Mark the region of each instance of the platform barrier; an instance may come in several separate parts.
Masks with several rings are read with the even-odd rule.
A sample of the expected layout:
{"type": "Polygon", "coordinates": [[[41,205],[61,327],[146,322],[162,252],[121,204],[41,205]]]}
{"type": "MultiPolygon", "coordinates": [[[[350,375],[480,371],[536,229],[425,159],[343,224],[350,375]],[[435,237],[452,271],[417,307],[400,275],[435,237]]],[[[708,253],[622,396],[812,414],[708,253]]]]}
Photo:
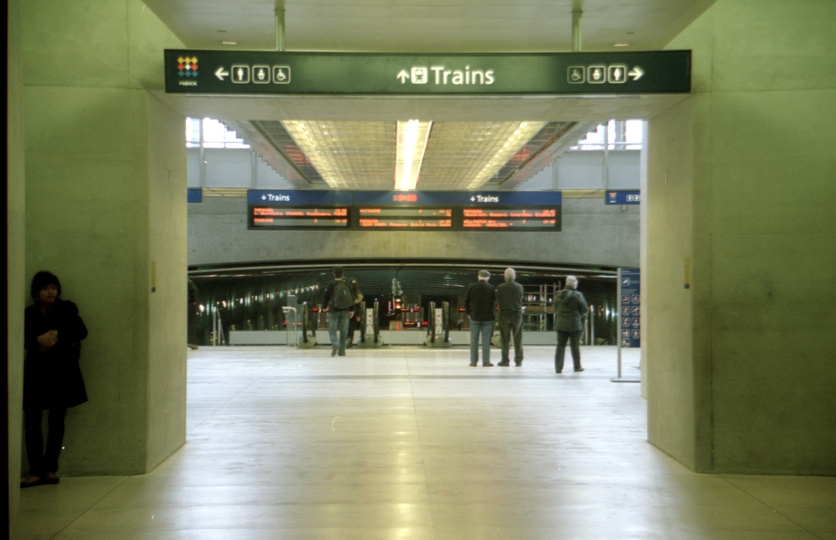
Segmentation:
{"type": "MultiPolygon", "coordinates": [[[[288,341],[286,330],[263,331],[230,331],[230,345],[292,345],[293,341],[288,341]]],[[[424,346],[427,335],[423,329],[397,331],[379,330],[378,337],[383,346],[424,346]]],[[[556,332],[548,332],[531,331],[523,333],[523,346],[556,346],[556,332]]],[[[468,346],[470,342],[470,333],[466,330],[461,331],[450,330],[448,343],[452,346],[468,346]]],[[[330,346],[328,330],[317,330],[314,337],[317,344],[330,346]]],[[[356,344],[359,344],[359,336],[356,344]]],[[[293,335],[292,329],[289,334],[293,335]]]]}

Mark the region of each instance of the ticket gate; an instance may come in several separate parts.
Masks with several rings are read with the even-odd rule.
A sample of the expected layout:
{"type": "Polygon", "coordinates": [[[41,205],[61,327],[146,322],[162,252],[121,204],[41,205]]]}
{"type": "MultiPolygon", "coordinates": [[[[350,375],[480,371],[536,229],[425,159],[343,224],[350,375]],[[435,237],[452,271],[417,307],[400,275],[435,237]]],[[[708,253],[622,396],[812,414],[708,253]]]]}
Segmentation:
{"type": "Polygon", "coordinates": [[[376,300],[370,308],[366,303],[362,303],[361,325],[360,329],[361,335],[361,339],[357,346],[363,348],[369,348],[380,347],[384,344],[380,335],[379,318],[379,302],[376,300]]]}
{"type": "Polygon", "coordinates": [[[312,311],[312,308],[306,301],[300,306],[302,314],[302,334],[297,343],[297,347],[302,348],[311,348],[317,345],[316,336],[316,329],[317,321],[312,311]]]}
{"type": "Polygon", "coordinates": [[[297,311],[296,307],[290,306],[286,306],[281,308],[283,310],[286,328],[286,346],[291,347],[297,340],[297,311]],[[291,340],[291,333],[292,332],[293,337],[291,340]]]}
{"type": "Polygon", "coordinates": [[[453,346],[450,338],[449,319],[449,310],[450,312],[449,302],[442,302],[441,307],[436,307],[435,302],[430,302],[429,307],[429,319],[428,333],[425,339],[425,345],[438,348],[447,348],[453,346]]]}

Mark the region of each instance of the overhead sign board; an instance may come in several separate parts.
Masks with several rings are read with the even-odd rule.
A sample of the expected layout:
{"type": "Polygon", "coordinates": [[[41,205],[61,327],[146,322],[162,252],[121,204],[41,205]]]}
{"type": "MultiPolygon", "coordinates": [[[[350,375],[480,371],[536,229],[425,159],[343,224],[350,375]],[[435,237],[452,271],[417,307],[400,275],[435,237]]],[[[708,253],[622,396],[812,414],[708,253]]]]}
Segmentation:
{"type": "Polygon", "coordinates": [[[561,192],[460,192],[459,199],[461,217],[460,222],[462,230],[561,231],[561,192]]]}
{"type": "Polygon", "coordinates": [[[384,191],[248,190],[248,228],[252,230],[290,229],[377,230],[458,230],[559,232],[561,228],[561,192],[456,192],[384,191]]]}
{"type": "Polygon", "coordinates": [[[449,191],[443,192],[397,191],[386,192],[382,191],[354,192],[355,215],[356,217],[355,226],[359,229],[390,230],[452,230],[454,226],[453,219],[454,206],[457,199],[457,193],[449,191]]]}
{"type": "Polygon", "coordinates": [[[463,54],[402,54],[181,50],[165,50],[166,93],[233,95],[296,94],[355,95],[480,95],[526,94],[553,95],[688,93],[691,88],[691,50],[630,52],[463,54]]]}

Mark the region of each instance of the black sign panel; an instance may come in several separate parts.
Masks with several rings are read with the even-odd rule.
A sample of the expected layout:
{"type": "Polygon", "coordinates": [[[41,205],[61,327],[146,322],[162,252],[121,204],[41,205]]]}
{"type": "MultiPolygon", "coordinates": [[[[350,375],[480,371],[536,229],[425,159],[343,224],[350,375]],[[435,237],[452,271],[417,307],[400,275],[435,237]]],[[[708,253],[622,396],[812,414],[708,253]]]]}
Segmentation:
{"type": "Polygon", "coordinates": [[[345,206],[339,207],[311,207],[279,205],[249,205],[249,212],[248,229],[348,229],[350,223],[349,208],[345,206]]]}
{"type": "Polygon", "coordinates": [[[281,190],[248,190],[248,228],[253,230],[264,229],[286,230],[291,229],[331,229],[344,230],[350,228],[350,206],[352,198],[351,192],[328,191],[281,190]]]}
{"type": "Polygon", "coordinates": [[[559,232],[561,228],[561,192],[440,192],[366,191],[350,192],[338,191],[248,190],[248,228],[252,230],[328,229],[335,230],[407,230],[528,231],[559,232]]]}
{"type": "Polygon", "coordinates": [[[358,229],[387,229],[410,230],[453,229],[453,207],[413,206],[356,206],[357,225],[358,229]]]}
{"type": "Polygon", "coordinates": [[[398,54],[177,50],[165,50],[166,93],[261,95],[265,94],[396,95],[471,95],[536,94],[556,95],[689,93],[691,85],[691,51],[469,54],[398,54]]]}
{"type": "Polygon", "coordinates": [[[461,229],[466,230],[553,231],[561,231],[561,217],[560,206],[544,207],[517,206],[519,207],[461,207],[461,229]]]}

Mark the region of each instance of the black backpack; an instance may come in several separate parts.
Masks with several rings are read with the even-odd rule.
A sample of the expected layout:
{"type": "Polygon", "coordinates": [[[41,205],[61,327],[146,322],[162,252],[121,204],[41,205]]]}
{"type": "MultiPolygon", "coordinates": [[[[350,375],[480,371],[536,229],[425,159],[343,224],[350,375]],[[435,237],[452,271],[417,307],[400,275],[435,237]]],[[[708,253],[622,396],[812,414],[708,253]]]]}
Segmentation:
{"type": "Polygon", "coordinates": [[[337,280],[335,284],[331,303],[334,308],[340,310],[344,310],[352,307],[355,303],[354,294],[353,294],[349,285],[345,280],[337,280]]]}

